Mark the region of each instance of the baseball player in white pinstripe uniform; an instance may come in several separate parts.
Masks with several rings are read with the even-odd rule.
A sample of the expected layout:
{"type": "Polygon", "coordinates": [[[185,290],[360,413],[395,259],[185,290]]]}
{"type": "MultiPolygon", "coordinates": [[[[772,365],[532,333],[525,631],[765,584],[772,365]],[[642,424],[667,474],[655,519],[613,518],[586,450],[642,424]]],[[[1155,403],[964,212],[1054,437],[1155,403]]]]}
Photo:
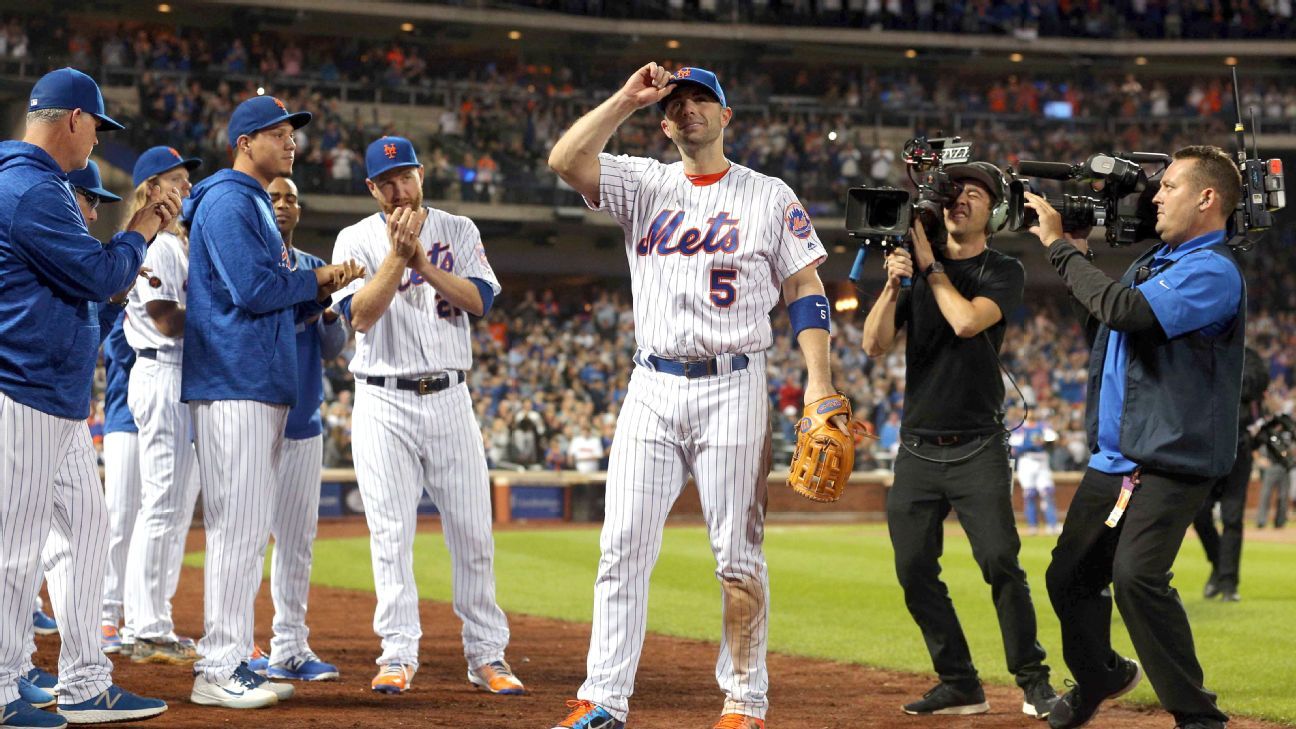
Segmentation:
{"type": "Polygon", "coordinates": [[[97,624],[103,585],[108,524],[86,417],[90,411],[91,382],[101,333],[120,315],[119,298],[137,277],[147,242],[178,213],[180,199],[174,194],[141,211],[105,246],[90,235],[65,174],[85,167],[99,131],[123,128],[105,114],[101,94],[93,78],[67,67],[44,75],[30,94],[23,141],[0,142],[0,273],[7,294],[0,298],[0,472],[7,474],[0,482],[0,726],[58,728],[72,722],[91,723],[149,718],[165,712],[165,702],[136,696],[112,684],[112,665],[99,646],[97,624]],[[41,712],[21,698],[18,682],[32,625],[30,609],[39,587],[42,562],[48,574],[52,602],[61,632],[59,713],[41,712]]]}
{"type": "MultiPolygon", "coordinates": [[[[314,539],[317,532],[323,450],[320,404],[324,401],[322,360],[332,360],[339,355],[350,337],[338,314],[330,309],[315,319],[297,324],[298,399],[288,416],[271,521],[271,534],[274,539],[271,573],[271,588],[275,611],[270,656],[254,657],[248,662],[251,670],[272,679],[315,681],[335,680],[340,675],[336,666],[319,659],[306,642],[309,632],[305,622],[314,539]]],[[[294,267],[312,270],[326,264],[323,260],[293,247],[293,233],[302,213],[294,181],[283,176],[272,181],[267,189],[274,211],[276,223],[294,267]]]]}
{"type": "Polygon", "coordinates": [[[340,309],[357,333],[357,352],[350,365],[357,383],[353,420],[353,457],[369,530],[378,604],[373,627],[382,639],[381,669],[370,685],[378,693],[399,693],[409,690],[418,664],[418,644],[421,633],[412,559],[417,505],[424,490],[437,505],[453,567],[453,608],[463,621],[463,643],[472,684],[496,694],[521,694],[525,689],[504,660],[509,634],[506,618],[495,599],[489,482],[482,440],[464,377],[472,364],[470,315],[484,316],[500,289],[486,256],[478,230],[469,219],[422,206],[422,168],[408,139],[386,136],[372,143],[366,152],[367,184],[381,211],[340,232],[334,251],[334,262],[354,258],[371,274],[339,293],[340,309]]]}
{"type": "Polygon", "coordinates": [[[649,578],[660,550],[666,516],[690,474],[697,486],[722,588],[723,628],[715,675],[726,697],[717,729],[763,729],[767,705],[766,647],[769,588],[762,546],[771,443],[764,353],[772,344],[769,314],[782,294],[808,369],[806,403],[830,395],[828,300],[815,269],[825,256],[806,211],[785,183],[728,161],[723,154],[723,131],[733,116],[717,78],[702,68],[682,68],[673,75],[653,62],[635,72],[620,91],[574,124],[555,145],[548,162],[594,208],[608,212],[623,227],[632,280],[637,350],[634,370],[612,443],[587,677],[560,728],[617,729],[624,726],[646,629],[649,578]],[[660,127],[678,148],[683,162],[666,165],[651,159],[601,154],[615,129],[636,110],[653,105],[665,113],[660,127]]]}
{"type": "MultiPolygon", "coordinates": [[[[104,357],[108,381],[105,396],[105,468],[109,469],[107,436],[126,432],[128,445],[133,444],[134,424],[125,405],[125,376],[129,369],[129,362],[122,368],[120,357],[121,351],[132,354],[121,336],[120,321],[124,314],[115,306],[104,312],[101,321],[112,328],[104,339],[104,357]],[[118,312],[116,323],[111,323],[112,312],[118,312]],[[114,352],[120,356],[114,361],[114,352]]],[[[90,160],[85,168],[68,173],[68,183],[72,187],[78,207],[87,226],[97,221],[99,204],[119,202],[121,198],[103,188],[97,164],[90,160]]],[[[31,658],[36,650],[34,637],[29,637],[29,642],[20,674],[19,685],[20,697],[38,709],[54,704],[56,700],[54,693],[58,680],[56,676],[35,666],[31,658]]],[[[43,562],[48,573],[51,566],[70,558],[69,554],[51,554],[43,554],[43,562]]],[[[39,622],[35,622],[33,633],[37,635],[57,633],[57,626],[52,631],[42,630],[39,622]]],[[[55,570],[48,575],[57,580],[69,574],[68,570],[55,570]]],[[[110,528],[116,529],[111,503],[109,507],[110,528]]],[[[65,583],[57,587],[51,586],[51,593],[69,588],[65,583]]],[[[117,457],[125,450],[127,455],[134,456],[134,450],[118,448],[117,457]]],[[[110,538],[110,572],[113,543],[110,538]]],[[[46,617],[52,624],[54,619],[46,617]]]]}
{"type": "MultiPolygon", "coordinates": [[[[188,407],[180,399],[188,273],[188,243],[176,220],[169,230],[159,233],[146,254],[144,266],[150,270],[149,280],[136,285],[129,295],[124,328],[126,340],[138,356],[131,373],[127,401],[139,428],[140,510],[127,554],[124,606],[126,639],[132,641],[131,661],[183,665],[191,664],[198,658],[194,646],[175,635],[170,603],[178,583],[184,543],[198,491],[192,422],[188,407]]],[[[137,209],[174,190],[186,198],[191,188],[190,173],[201,165],[200,159],[185,159],[173,148],[158,145],[143,152],[134,166],[132,208],[137,209]]]]}
{"type": "Polygon", "coordinates": [[[109,522],[108,564],[105,576],[101,617],[100,642],[105,653],[117,653],[123,649],[119,626],[124,616],[124,592],[127,555],[140,505],[140,486],[138,429],[127,403],[129,374],[136,359],[135,351],[126,343],[123,326],[124,311],[105,340],[103,356],[106,374],[105,405],[105,432],[103,450],[104,490],[109,522]]]}
{"type": "Polygon", "coordinates": [[[191,702],[240,710],[269,706],[294,694],[292,685],[270,682],[248,669],[247,660],[253,650],[254,605],[270,531],[271,509],[289,410],[298,398],[295,324],[320,315],[327,306],[329,295],[362,273],[352,265],[296,268],[280,236],[266,189],[275,178],[291,175],[295,151],[294,130],[310,122],[309,112],[289,113],[282,101],[270,96],[256,96],[241,103],[230,116],[228,138],[234,152],[233,168],[222,170],[195,185],[184,209],[190,224],[190,262],[181,397],[192,411],[201,477],[207,542],[204,597],[205,633],[200,642],[191,702]]]}

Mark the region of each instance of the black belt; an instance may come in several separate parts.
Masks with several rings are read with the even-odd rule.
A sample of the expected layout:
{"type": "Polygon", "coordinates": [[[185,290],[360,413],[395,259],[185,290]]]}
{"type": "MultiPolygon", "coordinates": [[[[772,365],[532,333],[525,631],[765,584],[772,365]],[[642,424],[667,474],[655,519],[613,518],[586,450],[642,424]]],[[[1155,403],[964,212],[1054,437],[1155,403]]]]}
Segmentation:
{"type": "Polygon", "coordinates": [[[137,356],[153,360],[157,360],[158,350],[154,348],[147,348],[145,349],[137,350],[137,356]]]}
{"type": "MultiPolygon", "coordinates": [[[[420,395],[424,395],[441,391],[465,381],[464,373],[460,371],[454,371],[430,377],[415,379],[394,378],[395,388],[402,390],[413,391],[420,395]]],[[[388,378],[384,377],[368,377],[363,381],[367,384],[382,387],[386,386],[388,378]]]]}
{"type": "MultiPolygon", "coordinates": [[[[713,358],[698,360],[680,361],[663,358],[650,354],[645,358],[655,371],[685,377],[691,379],[712,376],[718,374],[718,358],[713,358]]],[[[749,358],[743,354],[732,355],[731,362],[731,371],[735,372],[743,370],[749,365],[749,358]]]]}
{"type": "Polygon", "coordinates": [[[902,434],[901,438],[913,446],[924,444],[946,447],[966,444],[987,437],[992,434],[977,433],[977,434],[961,433],[957,434],[926,435],[908,434],[902,434]]]}

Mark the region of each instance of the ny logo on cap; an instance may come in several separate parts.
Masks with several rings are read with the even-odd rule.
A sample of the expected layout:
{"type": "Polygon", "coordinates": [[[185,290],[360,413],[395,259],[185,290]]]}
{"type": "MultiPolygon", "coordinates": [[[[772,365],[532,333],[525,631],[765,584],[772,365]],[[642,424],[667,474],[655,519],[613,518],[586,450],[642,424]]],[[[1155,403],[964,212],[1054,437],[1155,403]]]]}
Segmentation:
{"type": "Polygon", "coordinates": [[[384,144],[383,151],[385,155],[388,159],[395,159],[397,155],[397,146],[393,143],[384,144]]]}
{"type": "Polygon", "coordinates": [[[168,146],[168,152],[173,156],[177,158],[181,157],[180,153],[174,148],[168,146]]]}
{"type": "Polygon", "coordinates": [[[691,67],[686,67],[678,70],[675,74],[676,78],[688,78],[691,74],[691,67]]]}
{"type": "Polygon", "coordinates": [[[285,112],[287,112],[287,109],[285,105],[282,101],[275,97],[271,97],[273,101],[279,108],[285,112]]]}

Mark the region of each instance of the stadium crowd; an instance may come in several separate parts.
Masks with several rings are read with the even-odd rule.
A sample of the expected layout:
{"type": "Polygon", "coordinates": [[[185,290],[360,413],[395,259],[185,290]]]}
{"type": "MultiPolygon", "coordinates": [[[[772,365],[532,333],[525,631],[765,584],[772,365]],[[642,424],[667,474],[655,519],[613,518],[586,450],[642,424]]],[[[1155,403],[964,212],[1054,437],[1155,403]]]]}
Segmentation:
{"type": "MultiPolygon", "coordinates": [[[[298,182],[305,193],[364,194],[361,151],[369,139],[395,131],[428,143],[428,198],[533,203],[572,202],[543,162],[556,137],[597,100],[620,84],[625,70],[585,64],[484,63],[439,54],[433,45],[412,36],[383,41],[264,32],[233,34],[132,23],[74,22],[66,18],[37,15],[9,19],[0,44],[16,53],[67,60],[72,66],[124,71],[138,93],[138,117],[130,123],[129,142],[137,148],[161,142],[208,161],[208,169],[218,169],[227,155],[223,121],[235,104],[261,91],[278,95],[293,107],[316,113],[317,123],[298,133],[298,182]],[[397,128],[372,101],[375,88],[409,93],[392,97],[430,107],[423,129],[397,128]],[[39,39],[28,52],[28,36],[39,39]]],[[[1038,69],[1011,75],[970,74],[950,61],[929,64],[918,60],[910,65],[876,69],[786,67],[725,62],[717,67],[737,111],[727,145],[735,161],[784,179],[797,188],[814,213],[837,212],[845,189],[856,184],[902,183],[902,169],[891,139],[885,145],[874,130],[879,126],[955,131],[977,144],[977,154],[1007,167],[1024,158],[1074,161],[1095,149],[1171,149],[1187,138],[1227,143],[1234,100],[1225,75],[1173,79],[1100,70],[1086,75],[1038,69]]],[[[1243,107],[1254,108],[1266,125],[1296,125],[1296,84],[1264,78],[1243,84],[1243,107]]],[[[673,160],[675,150],[658,130],[654,116],[641,113],[620,129],[613,150],[673,160]]],[[[1058,3],[981,3],[938,6],[941,18],[964,12],[1002,14],[1004,6],[1054,6],[1058,3]]],[[[829,12],[831,3],[774,3],[769,10],[807,17],[829,12]]],[[[538,3],[533,4],[571,12],[611,12],[612,3],[538,3]]],[[[1179,3],[1130,3],[1126,12],[1155,14],[1179,3]]],[[[639,13],[652,13],[652,3],[632,3],[639,13]]],[[[1085,4],[1068,2],[1065,17],[1085,4]]],[[[875,3],[884,14],[892,3],[875,3]]]]}
{"type": "MultiPolygon", "coordinates": [[[[1121,0],[1113,3],[1094,0],[632,0],[628,2],[601,0],[512,0],[503,4],[524,8],[620,18],[694,20],[771,24],[863,27],[876,30],[977,33],[1015,36],[1024,39],[1046,36],[1101,38],[1229,38],[1288,37],[1293,27],[1293,3],[1289,0],[1265,0],[1232,3],[1207,0],[1121,0]]],[[[481,4],[456,0],[446,4],[481,4]]]]}

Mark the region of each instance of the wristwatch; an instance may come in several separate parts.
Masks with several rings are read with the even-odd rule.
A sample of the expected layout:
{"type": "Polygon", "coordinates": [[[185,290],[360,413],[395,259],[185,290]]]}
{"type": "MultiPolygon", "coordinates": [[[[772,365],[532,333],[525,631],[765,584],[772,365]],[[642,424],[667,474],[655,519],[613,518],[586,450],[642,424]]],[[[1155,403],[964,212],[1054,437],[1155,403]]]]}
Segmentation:
{"type": "Polygon", "coordinates": [[[924,277],[928,277],[933,274],[939,273],[944,275],[945,271],[942,263],[937,260],[930,264],[923,272],[924,277]]]}

